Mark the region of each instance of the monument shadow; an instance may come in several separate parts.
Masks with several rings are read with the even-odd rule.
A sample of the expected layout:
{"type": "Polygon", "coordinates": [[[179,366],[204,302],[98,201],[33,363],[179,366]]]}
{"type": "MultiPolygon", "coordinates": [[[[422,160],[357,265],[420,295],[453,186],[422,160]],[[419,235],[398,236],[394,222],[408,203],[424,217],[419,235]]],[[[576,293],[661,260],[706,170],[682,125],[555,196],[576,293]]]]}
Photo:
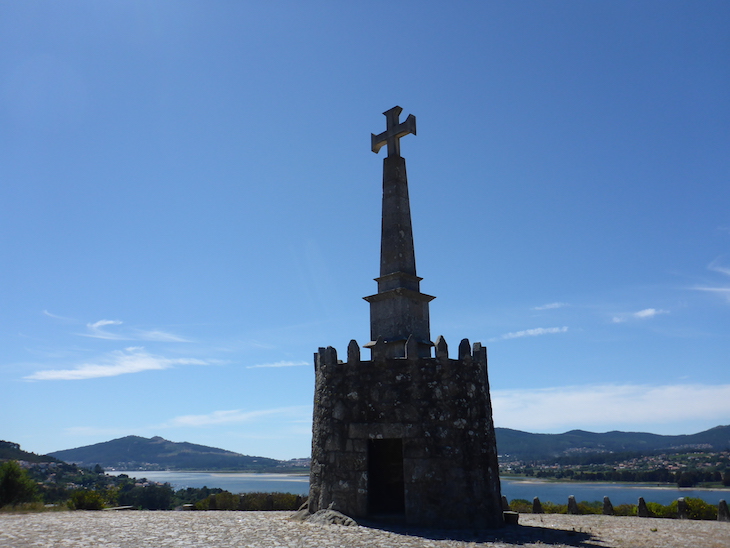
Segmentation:
{"type": "Polygon", "coordinates": [[[540,543],[549,546],[558,546],[563,545],[584,548],[598,548],[604,546],[594,534],[585,531],[570,529],[569,530],[530,525],[507,525],[498,529],[444,529],[413,526],[385,519],[368,518],[357,521],[360,526],[407,536],[416,537],[436,541],[442,541],[446,540],[464,542],[491,543],[502,543],[520,545],[540,543]]]}

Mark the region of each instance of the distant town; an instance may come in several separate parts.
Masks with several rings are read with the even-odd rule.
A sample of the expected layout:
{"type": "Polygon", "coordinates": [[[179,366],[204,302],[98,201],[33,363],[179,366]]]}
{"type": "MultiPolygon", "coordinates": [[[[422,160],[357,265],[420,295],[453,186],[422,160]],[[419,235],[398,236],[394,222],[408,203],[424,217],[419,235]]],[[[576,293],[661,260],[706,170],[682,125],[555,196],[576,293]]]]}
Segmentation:
{"type": "Polygon", "coordinates": [[[690,487],[699,485],[712,486],[730,486],[730,451],[703,451],[697,449],[693,452],[663,453],[647,455],[607,454],[591,453],[573,457],[561,457],[552,462],[527,462],[520,460],[513,460],[506,456],[500,457],[500,476],[519,476],[549,479],[580,481],[638,482],[647,483],[676,483],[680,487],[690,487]]]}

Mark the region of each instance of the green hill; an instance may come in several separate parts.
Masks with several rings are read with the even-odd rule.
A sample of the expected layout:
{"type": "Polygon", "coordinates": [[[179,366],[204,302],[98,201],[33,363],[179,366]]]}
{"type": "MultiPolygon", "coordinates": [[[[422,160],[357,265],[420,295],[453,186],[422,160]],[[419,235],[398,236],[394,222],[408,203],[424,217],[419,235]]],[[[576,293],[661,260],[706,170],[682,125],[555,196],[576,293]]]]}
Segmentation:
{"type": "Polygon", "coordinates": [[[53,452],[51,455],[64,461],[88,467],[98,464],[105,468],[132,470],[153,470],[157,469],[184,470],[219,470],[260,471],[276,467],[280,461],[262,457],[249,456],[220,449],[185,442],[177,443],[159,437],[147,438],[136,436],[129,436],[105,442],[77,448],[53,452]]]}
{"type": "MultiPolygon", "coordinates": [[[[639,453],[648,454],[659,451],[674,452],[686,452],[695,449],[720,451],[730,449],[730,426],[718,426],[706,431],[689,435],[668,436],[646,433],[613,431],[605,433],[597,433],[575,430],[560,434],[538,434],[503,428],[496,428],[497,446],[501,458],[511,460],[547,461],[562,457],[593,453],[639,453]]],[[[147,438],[136,436],[129,436],[106,442],[83,447],[50,453],[51,457],[88,467],[99,464],[104,468],[132,470],[207,470],[258,471],[280,469],[282,463],[274,459],[244,455],[220,449],[185,442],[177,443],[159,437],[147,438]]],[[[0,459],[8,458],[32,460],[21,456],[3,456],[2,449],[9,450],[7,446],[18,446],[7,442],[0,442],[0,459]]],[[[21,452],[36,458],[49,458],[21,452]]]]}
{"type": "Polygon", "coordinates": [[[501,457],[519,460],[548,460],[563,456],[584,453],[603,453],[630,452],[645,453],[659,451],[679,452],[683,450],[700,449],[720,451],[730,449],[730,426],[718,426],[698,434],[669,436],[646,433],[612,431],[605,433],[595,433],[579,430],[575,430],[560,434],[535,434],[504,428],[495,428],[496,432],[498,451],[501,457]]]}
{"type": "Polygon", "coordinates": [[[34,453],[24,451],[20,449],[20,445],[16,443],[0,440],[0,461],[9,460],[13,460],[24,461],[33,463],[52,462],[56,462],[57,459],[47,455],[38,455],[34,453]]]}

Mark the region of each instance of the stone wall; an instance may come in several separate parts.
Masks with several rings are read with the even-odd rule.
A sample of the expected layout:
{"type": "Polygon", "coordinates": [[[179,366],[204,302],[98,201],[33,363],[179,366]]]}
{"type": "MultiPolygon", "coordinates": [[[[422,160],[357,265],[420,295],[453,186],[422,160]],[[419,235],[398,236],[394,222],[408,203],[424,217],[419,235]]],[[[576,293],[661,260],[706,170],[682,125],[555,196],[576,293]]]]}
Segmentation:
{"type": "Polygon", "coordinates": [[[457,360],[449,358],[446,342],[439,336],[435,358],[418,358],[418,341],[408,339],[405,358],[388,358],[381,339],[374,344],[372,361],[361,361],[359,345],[353,340],[349,343],[346,363],[338,359],[334,347],[322,348],[315,355],[316,376],[310,497],[310,512],[330,507],[353,517],[365,517],[378,512],[373,509],[373,473],[380,472],[369,469],[378,440],[395,440],[395,447],[402,447],[402,517],[407,523],[445,527],[497,527],[503,524],[496,446],[489,394],[486,348],[477,342],[471,350],[468,340],[460,342],[457,360]]]}

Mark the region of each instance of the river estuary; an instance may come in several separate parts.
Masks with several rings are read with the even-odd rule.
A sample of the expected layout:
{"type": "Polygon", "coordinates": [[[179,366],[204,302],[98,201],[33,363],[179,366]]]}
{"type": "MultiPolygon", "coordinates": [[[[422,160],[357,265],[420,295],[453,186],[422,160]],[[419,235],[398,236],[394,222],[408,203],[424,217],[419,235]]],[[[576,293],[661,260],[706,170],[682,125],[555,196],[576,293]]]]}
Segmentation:
{"type": "MultiPolygon", "coordinates": [[[[613,483],[570,483],[501,479],[502,492],[509,500],[524,499],[531,501],[537,495],[542,502],[566,503],[569,495],[574,495],[577,501],[602,501],[604,496],[609,496],[614,505],[636,503],[639,497],[643,497],[648,502],[655,502],[666,505],[680,497],[688,497],[699,498],[716,505],[720,499],[730,500],[730,489],[718,489],[678,488],[674,486],[661,486],[641,484],[613,483]]],[[[168,482],[175,489],[194,487],[220,488],[234,493],[257,492],[287,492],[306,495],[309,489],[309,476],[304,474],[270,474],[162,471],[111,471],[107,473],[116,475],[124,473],[131,477],[142,478],[157,482],[168,482]]]]}

